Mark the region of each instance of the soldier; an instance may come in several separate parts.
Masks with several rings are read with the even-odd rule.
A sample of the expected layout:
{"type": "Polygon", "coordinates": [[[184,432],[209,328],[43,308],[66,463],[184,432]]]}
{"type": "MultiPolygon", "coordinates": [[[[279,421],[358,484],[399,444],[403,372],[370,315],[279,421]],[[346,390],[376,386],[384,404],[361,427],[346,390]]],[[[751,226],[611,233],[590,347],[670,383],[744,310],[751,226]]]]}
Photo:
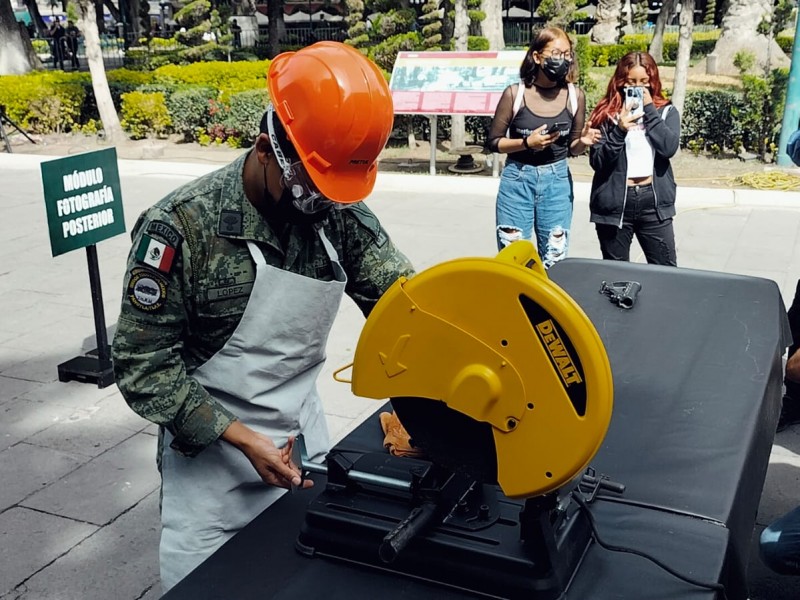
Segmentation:
{"type": "Polygon", "coordinates": [[[315,382],[324,361],[326,341],[344,291],[367,314],[396,278],[413,274],[411,263],[394,245],[374,214],[361,201],[373,190],[379,156],[394,123],[389,87],[377,67],[354,49],[337,42],[323,42],[275,58],[268,74],[269,93],[274,105],[265,114],[253,149],[227,166],[176,190],[143,213],[135,225],[113,353],[116,380],[123,395],[133,411],[160,426],[159,460],[162,477],[162,529],[160,551],[162,586],[167,591],[291,486],[300,484],[299,470],[290,459],[295,434],[304,433],[311,458],[321,459],[330,448],[325,418],[315,382]]]}

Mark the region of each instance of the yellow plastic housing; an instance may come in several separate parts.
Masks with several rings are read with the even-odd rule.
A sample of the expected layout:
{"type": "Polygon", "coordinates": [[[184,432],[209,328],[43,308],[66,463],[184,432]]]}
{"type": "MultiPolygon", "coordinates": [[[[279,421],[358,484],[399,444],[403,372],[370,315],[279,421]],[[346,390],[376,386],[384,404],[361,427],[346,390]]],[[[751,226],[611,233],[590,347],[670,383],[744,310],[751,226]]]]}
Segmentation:
{"type": "Polygon", "coordinates": [[[505,248],[496,258],[463,258],[439,264],[409,279],[401,278],[385,293],[368,318],[359,339],[353,364],[352,389],[356,395],[378,399],[410,395],[445,402],[450,408],[491,425],[495,443],[499,486],[508,497],[528,497],[543,494],[561,487],[585,470],[601,445],[610,422],[613,399],[612,374],[604,346],[592,323],[574,300],[548,278],[530,241],[519,241],[505,248]]]}

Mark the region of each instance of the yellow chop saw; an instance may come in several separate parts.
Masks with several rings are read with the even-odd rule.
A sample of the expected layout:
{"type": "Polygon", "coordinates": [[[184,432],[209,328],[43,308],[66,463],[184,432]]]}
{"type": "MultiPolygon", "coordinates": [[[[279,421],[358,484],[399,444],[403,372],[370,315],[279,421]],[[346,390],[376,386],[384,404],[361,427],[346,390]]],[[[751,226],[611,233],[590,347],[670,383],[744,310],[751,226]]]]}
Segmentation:
{"type": "Polygon", "coordinates": [[[299,456],[303,469],[327,474],[326,488],[310,503],[296,548],[307,556],[323,556],[356,562],[493,597],[551,599],[562,597],[591,540],[591,529],[583,507],[601,488],[621,493],[624,487],[595,474],[589,465],[604,439],[612,413],[613,386],[609,361],[600,337],[585,313],[563,290],[549,280],[530,241],[512,243],[494,258],[466,258],[449,261],[397,282],[381,298],[367,320],[359,340],[352,369],[352,391],[359,396],[391,400],[392,407],[424,458],[397,457],[383,452],[360,453],[334,447],[324,465],[316,465],[299,456]]]}

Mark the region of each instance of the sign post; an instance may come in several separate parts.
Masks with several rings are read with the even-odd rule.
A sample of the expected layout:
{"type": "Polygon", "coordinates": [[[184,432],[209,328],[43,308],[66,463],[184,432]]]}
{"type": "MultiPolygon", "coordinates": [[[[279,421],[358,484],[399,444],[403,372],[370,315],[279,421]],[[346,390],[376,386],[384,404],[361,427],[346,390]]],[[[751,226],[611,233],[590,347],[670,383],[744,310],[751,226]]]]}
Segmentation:
{"type": "MultiPolygon", "coordinates": [[[[437,123],[438,116],[459,114],[479,116],[493,116],[502,93],[507,86],[519,82],[519,68],[527,52],[523,51],[478,51],[456,52],[439,51],[417,52],[399,52],[392,71],[390,85],[396,114],[424,115],[429,117],[431,126],[430,174],[435,175],[437,123]]],[[[498,156],[494,156],[493,175],[498,175],[498,156]]]]}
{"type": "Polygon", "coordinates": [[[100,389],[114,382],[112,362],[106,331],[96,243],[125,232],[124,217],[115,148],[111,148],[41,163],[41,169],[52,254],[54,257],[85,246],[87,258],[97,344],[96,352],[90,352],[58,365],[59,381],[66,382],[72,380],[96,384],[100,389]]]}

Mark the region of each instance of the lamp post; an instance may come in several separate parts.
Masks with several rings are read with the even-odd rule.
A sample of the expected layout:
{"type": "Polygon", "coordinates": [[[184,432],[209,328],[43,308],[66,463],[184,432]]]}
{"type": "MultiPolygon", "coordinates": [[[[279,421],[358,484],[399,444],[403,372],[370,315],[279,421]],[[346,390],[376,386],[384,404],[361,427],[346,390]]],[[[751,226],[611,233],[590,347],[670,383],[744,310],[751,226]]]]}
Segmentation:
{"type": "Polygon", "coordinates": [[[777,161],[778,166],[790,166],[794,164],[786,152],[786,146],[792,133],[800,127],[800,71],[800,41],[797,36],[800,29],[800,9],[798,12],[795,33],[786,99],[780,134],[777,161]]]}

